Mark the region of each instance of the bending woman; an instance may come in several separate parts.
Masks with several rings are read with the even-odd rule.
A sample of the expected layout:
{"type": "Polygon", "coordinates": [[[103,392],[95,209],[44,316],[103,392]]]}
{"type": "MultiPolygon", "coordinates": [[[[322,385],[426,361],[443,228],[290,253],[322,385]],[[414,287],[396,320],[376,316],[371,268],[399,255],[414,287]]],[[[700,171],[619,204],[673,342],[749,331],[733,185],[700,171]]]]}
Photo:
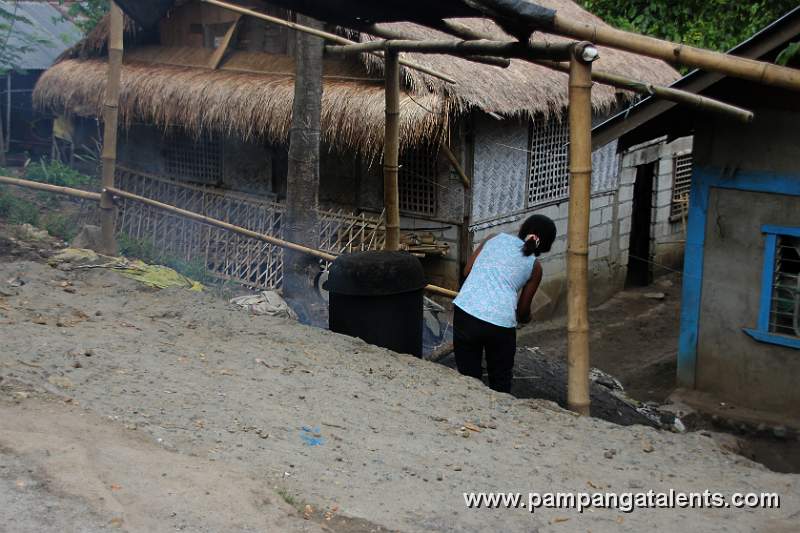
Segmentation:
{"type": "Polygon", "coordinates": [[[485,350],[489,385],[493,390],[510,393],[516,347],[516,327],[518,323],[528,323],[531,318],[531,304],[542,278],[542,266],[535,258],[550,250],[556,237],[556,227],[552,220],[542,215],[533,215],[523,223],[517,236],[502,233],[483,242],[473,254],[466,266],[465,273],[466,279],[458,296],[454,302],[454,344],[457,367],[461,374],[481,379],[483,354],[485,350]]]}

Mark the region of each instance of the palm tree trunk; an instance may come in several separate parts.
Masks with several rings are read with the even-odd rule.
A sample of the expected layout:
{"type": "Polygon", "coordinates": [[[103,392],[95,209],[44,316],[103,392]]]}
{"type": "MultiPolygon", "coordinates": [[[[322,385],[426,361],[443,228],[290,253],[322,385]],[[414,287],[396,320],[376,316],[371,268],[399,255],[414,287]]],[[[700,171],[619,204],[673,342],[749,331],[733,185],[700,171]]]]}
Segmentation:
{"type": "MultiPolygon", "coordinates": [[[[287,240],[313,247],[317,247],[317,215],[319,180],[320,124],[322,89],[323,39],[298,31],[296,54],[296,80],[289,148],[286,209],[284,235],[287,240]]],[[[317,270],[317,261],[312,257],[286,250],[284,254],[284,294],[289,297],[297,297],[313,288],[313,277],[317,270]]],[[[321,29],[323,23],[298,14],[298,23],[321,29]]]]}

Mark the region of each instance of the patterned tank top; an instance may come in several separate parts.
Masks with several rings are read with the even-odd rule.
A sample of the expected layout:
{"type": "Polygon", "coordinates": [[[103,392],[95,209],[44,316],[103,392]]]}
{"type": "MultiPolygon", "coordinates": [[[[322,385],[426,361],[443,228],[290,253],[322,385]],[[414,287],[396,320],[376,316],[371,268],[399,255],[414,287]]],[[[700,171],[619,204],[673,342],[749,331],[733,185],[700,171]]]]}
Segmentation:
{"type": "Polygon", "coordinates": [[[474,263],[470,273],[454,303],[463,311],[481,320],[498,326],[512,328],[517,325],[516,312],[519,292],[531,277],[536,258],[532,255],[527,257],[522,254],[523,241],[515,236],[507,234],[499,234],[486,242],[474,263]]]}

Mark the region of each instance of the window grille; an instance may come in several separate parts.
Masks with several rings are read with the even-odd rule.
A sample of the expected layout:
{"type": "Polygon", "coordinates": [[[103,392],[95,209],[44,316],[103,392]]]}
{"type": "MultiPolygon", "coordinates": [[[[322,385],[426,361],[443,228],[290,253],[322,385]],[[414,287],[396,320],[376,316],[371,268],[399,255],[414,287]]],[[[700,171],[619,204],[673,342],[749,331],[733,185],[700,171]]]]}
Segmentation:
{"type": "Polygon", "coordinates": [[[197,138],[184,132],[172,132],[164,138],[164,149],[166,173],[168,177],[179,180],[211,185],[219,184],[222,180],[222,151],[220,139],[214,133],[204,133],[197,138]]]}
{"type": "Polygon", "coordinates": [[[693,161],[692,154],[675,156],[673,160],[673,185],[670,217],[674,219],[684,218],[688,213],[689,198],[691,186],[691,179],[693,167],[693,161]]]}
{"type": "Polygon", "coordinates": [[[788,336],[800,337],[800,237],[784,235],[778,235],[775,244],[775,261],[773,273],[769,323],[769,332],[788,336]]]}
{"type": "Polygon", "coordinates": [[[424,146],[402,152],[400,159],[400,166],[398,179],[399,205],[401,210],[411,213],[432,216],[436,215],[437,201],[437,159],[438,153],[434,146],[424,146]]]}
{"type": "Polygon", "coordinates": [[[549,203],[567,198],[569,194],[569,175],[568,158],[569,129],[567,120],[550,120],[535,121],[531,128],[530,141],[528,203],[529,207],[549,203]]]}

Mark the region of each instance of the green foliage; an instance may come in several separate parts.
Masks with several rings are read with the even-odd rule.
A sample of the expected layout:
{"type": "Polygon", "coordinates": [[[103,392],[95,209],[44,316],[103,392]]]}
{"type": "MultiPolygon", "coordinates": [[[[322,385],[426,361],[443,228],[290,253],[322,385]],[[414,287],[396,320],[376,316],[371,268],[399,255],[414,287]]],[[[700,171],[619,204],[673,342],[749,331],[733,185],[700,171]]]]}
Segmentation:
{"type": "Polygon", "coordinates": [[[746,39],[771,22],[797,6],[797,0],[597,0],[577,0],[581,5],[610,24],[624,30],[632,31],[672,41],[725,52],[746,39]]]}
{"type": "Polygon", "coordinates": [[[294,496],[287,490],[283,488],[278,488],[277,491],[278,495],[288,504],[296,509],[301,510],[302,506],[294,496]]]}
{"type": "Polygon", "coordinates": [[[12,224],[30,224],[37,227],[39,223],[39,209],[35,204],[27,200],[12,195],[4,191],[0,191],[0,217],[5,219],[12,224]]]}
{"type": "Polygon", "coordinates": [[[147,263],[156,263],[159,256],[152,242],[146,239],[135,239],[124,234],[120,234],[117,239],[118,250],[121,256],[139,259],[147,263]]]}
{"type": "MultiPolygon", "coordinates": [[[[69,7],[68,13],[75,23],[84,33],[88,33],[94,28],[110,9],[110,5],[109,0],[85,0],[72,3],[69,7]]],[[[64,3],[64,0],[60,0],[60,3],[64,3]]]]}
{"type": "Polygon", "coordinates": [[[71,241],[77,234],[78,230],[75,221],[67,215],[54,213],[48,213],[43,217],[42,226],[50,235],[67,242],[71,241]]]}
{"type": "Polygon", "coordinates": [[[30,180],[55,185],[87,190],[93,188],[97,188],[97,180],[85,175],[58,161],[54,161],[46,162],[43,158],[39,163],[35,163],[28,167],[26,174],[26,178],[30,180]]]}
{"type": "Polygon", "coordinates": [[[776,59],[776,63],[785,66],[793,64],[797,62],[800,57],[800,42],[792,42],[780,53],[776,59]]]}

